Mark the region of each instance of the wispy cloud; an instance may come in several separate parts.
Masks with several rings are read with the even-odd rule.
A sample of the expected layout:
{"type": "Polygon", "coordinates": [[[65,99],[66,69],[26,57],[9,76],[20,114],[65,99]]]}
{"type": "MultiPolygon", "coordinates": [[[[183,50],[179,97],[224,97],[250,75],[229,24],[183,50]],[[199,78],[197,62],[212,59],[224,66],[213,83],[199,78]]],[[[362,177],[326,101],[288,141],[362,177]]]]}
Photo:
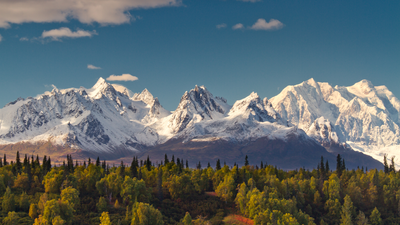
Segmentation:
{"type": "Polygon", "coordinates": [[[267,23],[266,20],[262,18],[259,18],[256,23],[251,26],[250,29],[257,30],[275,30],[283,28],[284,24],[278,20],[274,19],[270,19],[269,23],[268,21],[267,23]]]}
{"type": "Polygon", "coordinates": [[[239,23],[235,25],[232,27],[233,30],[244,29],[244,25],[241,23],[239,23]]]}
{"type": "Polygon", "coordinates": [[[101,67],[97,67],[93,65],[89,64],[88,63],[87,68],[90,69],[94,70],[103,69],[101,67]]]}
{"type": "Polygon", "coordinates": [[[2,37],[0,34],[0,42],[1,42],[3,38],[2,37]]]}
{"type": "Polygon", "coordinates": [[[219,29],[225,28],[228,26],[224,23],[216,25],[216,28],[219,29]]]}
{"type": "Polygon", "coordinates": [[[112,75],[107,78],[106,79],[106,80],[111,81],[133,81],[138,80],[138,77],[130,75],[131,74],[123,74],[121,75],[112,75]]]}
{"type": "Polygon", "coordinates": [[[60,40],[60,38],[75,38],[86,37],[90,37],[97,34],[95,30],[93,31],[78,30],[74,32],[70,30],[70,29],[66,27],[62,27],[62,28],[50,30],[48,31],[43,31],[41,38],[50,38],[54,40],[60,40]]]}
{"type": "Polygon", "coordinates": [[[30,40],[26,37],[22,37],[18,40],[23,41],[28,41],[30,40]]]}
{"type": "Polygon", "coordinates": [[[134,18],[129,12],[129,10],[174,6],[178,6],[182,5],[182,0],[96,0],[68,0],[60,1],[38,0],[0,0],[0,27],[6,28],[10,26],[10,24],[17,24],[33,22],[39,23],[48,22],[66,22],[74,18],[82,23],[89,24],[96,22],[103,25],[128,23],[134,18]]]}

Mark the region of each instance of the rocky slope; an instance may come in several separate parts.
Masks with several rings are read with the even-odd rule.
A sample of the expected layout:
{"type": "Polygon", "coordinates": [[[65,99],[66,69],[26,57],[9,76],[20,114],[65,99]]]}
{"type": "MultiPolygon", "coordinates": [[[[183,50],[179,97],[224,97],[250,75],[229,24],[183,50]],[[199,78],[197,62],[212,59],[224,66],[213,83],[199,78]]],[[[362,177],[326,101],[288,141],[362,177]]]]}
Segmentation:
{"type": "MultiPolygon", "coordinates": [[[[229,163],[242,162],[245,155],[249,155],[251,162],[258,163],[262,160],[274,163],[282,168],[293,169],[302,165],[311,168],[317,164],[321,155],[334,163],[337,152],[347,158],[349,167],[367,165],[371,168],[382,165],[362,153],[356,153],[344,143],[358,130],[351,133],[346,130],[350,122],[355,123],[365,116],[351,102],[366,102],[351,99],[354,91],[339,92],[327,85],[310,80],[300,85],[288,87],[278,96],[270,100],[266,98],[262,99],[255,93],[235,102],[231,107],[223,97],[215,97],[203,86],[197,86],[193,89],[184,93],[176,110],[172,113],[164,109],[158,100],[146,89],[139,93],[135,93],[120,85],[110,84],[100,78],[92,88],[73,88],[60,90],[56,88],[35,98],[19,99],[6,105],[0,112],[0,146],[26,142],[30,144],[50,143],[56,145],[68,146],[69,152],[73,149],[80,150],[78,156],[94,156],[99,155],[105,158],[118,158],[134,154],[149,155],[154,159],[162,158],[168,152],[187,159],[205,162],[219,158],[229,163]],[[336,95],[343,92],[345,97],[338,99],[336,95]],[[347,123],[336,123],[343,120],[347,123]]],[[[399,117],[391,107],[391,117],[399,117]]],[[[374,138],[370,138],[368,143],[373,143],[374,138]]],[[[371,101],[379,101],[371,97],[371,101]]],[[[362,138],[352,140],[367,140],[362,138]]],[[[379,93],[384,93],[382,88],[379,93]]]]}
{"type": "MultiPolygon", "coordinates": [[[[286,87],[280,94],[271,99],[271,103],[278,113],[290,124],[305,130],[307,134],[321,142],[324,146],[341,145],[345,148],[349,146],[356,150],[372,156],[376,159],[382,161],[384,154],[388,154],[388,157],[395,156],[400,154],[400,134],[399,121],[400,101],[384,86],[373,86],[370,81],[363,80],[349,87],[332,86],[327,83],[316,82],[311,79],[300,84],[286,87]]],[[[397,157],[396,163],[400,165],[400,157],[397,157]]]]}

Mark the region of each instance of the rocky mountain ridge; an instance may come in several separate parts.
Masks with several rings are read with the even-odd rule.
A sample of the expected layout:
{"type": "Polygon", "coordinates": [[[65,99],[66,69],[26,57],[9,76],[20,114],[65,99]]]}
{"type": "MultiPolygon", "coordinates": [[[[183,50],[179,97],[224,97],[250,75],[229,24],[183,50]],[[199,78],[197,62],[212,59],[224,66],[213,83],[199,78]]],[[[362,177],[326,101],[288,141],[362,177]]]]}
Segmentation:
{"type": "MultiPolygon", "coordinates": [[[[245,150],[256,157],[265,154],[249,149],[257,143],[263,143],[270,148],[264,151],[281,151],[296,155],[288,146],[296,146],[307,154],[306,148],[314,149],[312,155],[319,151],[314,158],[323,155],[334,160],[333,155],[354,152],[346,143],[353,134],[345,129],[338,129],[342,126],[347,127],[346,123],[336,124],[340,115],[352,122],[362,116],[346,117],[357,104],[348,102],[355,101],[353,92],[337,91],[341,89],[310,80],[299,85],[286,87],[281,94],[269,100],[266,98],[262,99],[254,92],[245,98],[237,101],[231,107],[223,97],[215,97],[203,86],[197,86],[193,89],[184,93],[176,110],[171,113],[163,108],[158,100],[146,89],[139,93],[135,93],[120,85],[108,83],[101,77],[92,88],[73,88],[60,90],[56,88],[35,98],[21,99],[6,105],[0,112],[0,145],[4,145],[25,142],[33,143],[48,142],[59,145],[65,145],[94,154],[121,157],[131,154],[150,154],[166,147],[181,150],[188,156],[188,150],[206,146],[214,146],[207,149],[207,154],[219,155],[219,152],[211,151],[214,147],[238,146],[235,156],[243,155],[245,150]],[[335,98],[340,94],[342,99],[335,98]]],[[[388,107],[388,103],[372,96],[369,100],[388,107]]],[[[397,108],[392,106],[390,118],[398,118],[397,108]]],[[[269,157],[279,157],[274,152],[269,157]]],[[[239,159],[232,158],[230,164],[239,159]]],[[[381,88],[379,93],[387,93],[381,88]]],[[[223,150],[225,156],[230,153],[223,150]]],[[[365,103],[364,99],[358,103],[365,103]]]]}

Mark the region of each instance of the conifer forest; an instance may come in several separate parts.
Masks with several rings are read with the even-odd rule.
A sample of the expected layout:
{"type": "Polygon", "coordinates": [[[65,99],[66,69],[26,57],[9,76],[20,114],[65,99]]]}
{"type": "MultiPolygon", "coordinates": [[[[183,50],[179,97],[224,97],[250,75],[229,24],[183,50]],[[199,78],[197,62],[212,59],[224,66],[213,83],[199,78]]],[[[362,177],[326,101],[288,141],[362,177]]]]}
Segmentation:
{"type": "Polygon", "coordinates": [[[344,159],[338,154],[335,166],[332,161],[330,166],[322,157],[313,170],[302,169],[285,171],[263,162],[258,165],[249,165],[247,156],[243,160],[245,166],[228,166],[219,160],[207,165],[198,164],[196,168],[189,168],[187,160],[165,155],[165,159],[160,163],[151,162],[149,158],[141,160],[134,157],[131,164],[110,165],[105,161],[98,160],[74,161],[69,154],[62,165],[52,165],[50,157],[22,156],[17,152],[15,162],[9,162],[5,154],[0,161],[0,196],[1,202],[0,223],[5,224],[66,225],[77,224],[153,225],[170,224],[191,225],[216,224],[295,225],[299,224],[364,225],[400,224],[400,173],[395,169],[393,158],[389,163],[384,158],[384,168],[376,169],[360,168],[356,170],[347,170],[344,159]]]}

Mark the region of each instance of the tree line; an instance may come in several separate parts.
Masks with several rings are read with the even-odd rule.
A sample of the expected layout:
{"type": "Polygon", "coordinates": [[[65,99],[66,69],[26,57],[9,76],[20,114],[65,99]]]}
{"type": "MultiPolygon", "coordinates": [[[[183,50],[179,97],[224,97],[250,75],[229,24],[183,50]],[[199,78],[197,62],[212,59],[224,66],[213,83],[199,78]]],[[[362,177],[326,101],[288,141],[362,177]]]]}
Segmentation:
{"type": "Polygon", "coordinates": [[[258,165],[249,165],[248,156],[244,157],[244,166],[240,167],[236,164],[230,167],[218,159],[213,167],[209,163],[203,168],[200,161],[195,168],[190,168],[187,160],[165,156],[163,162],[153,163],[148,156],[145,161],[134,157],[130,165],[125,165],[122,161],[119,166],[110,165],[104,160],[73,161],[72,156],[67,154],[66,160],[59,166],[52,165],[50,157],[44,156],[41,161],[38,156],[25,156],[22,161],[18,151],[14,162],[8,162],[5,154],[0,160],[0,196],[1,204],[0,221],[4,224],[34,224],[38,225],[65,224],[129,224],[136,225],[155,224],[224,224],[224,218],[229,214],[239,214],[254,221],[254,224],[288,225],[305,224],[347,224],[367,225],[400,224],[400,173],[396,171],[393,157],[389,167],[385,156],[383,170],[360,168],[356,170],[348,170],[345,165],[345,160],[338,154],[336,162],[336,170],[331,169],[327,160],[322,159],[313,170],[300,169],[285,171],[263,161],[258,165]]]}

